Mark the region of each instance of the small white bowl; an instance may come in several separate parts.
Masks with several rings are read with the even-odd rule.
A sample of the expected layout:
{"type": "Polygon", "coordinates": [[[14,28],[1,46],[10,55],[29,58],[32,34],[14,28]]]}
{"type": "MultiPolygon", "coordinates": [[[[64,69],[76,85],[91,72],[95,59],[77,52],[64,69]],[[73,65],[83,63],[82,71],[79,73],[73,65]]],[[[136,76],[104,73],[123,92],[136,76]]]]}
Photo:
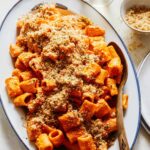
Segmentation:
{"type": "Polygon", "coordinates": [[[148,34],[150,34],[150,30],[148,31],[141,30],[133,27],[126,21],[125,17],[127,10],[133,7],[134,6],[143,6],[150,7],[150,0],[123,0],[122,4],[121,5],[121,16],[123,20],[126,24],[126,25],[135,31],[139,33],[148,34]]]}

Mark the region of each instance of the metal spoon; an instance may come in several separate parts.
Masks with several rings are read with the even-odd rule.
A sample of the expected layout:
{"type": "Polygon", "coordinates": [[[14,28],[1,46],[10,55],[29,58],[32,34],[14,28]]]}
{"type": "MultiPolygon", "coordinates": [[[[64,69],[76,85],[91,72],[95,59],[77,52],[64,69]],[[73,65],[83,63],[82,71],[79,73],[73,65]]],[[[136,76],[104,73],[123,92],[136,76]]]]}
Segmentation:
{"type": "Polygon", "coordinates": [[[126,60],[124,55],[122,51],[119,47],[115,42],[111,42],[107,45],[111,46],[110,45],[114,47],[117,53],[121,59],[121,61],[123,65],[123,73],[121,82],[119,86],[119,90],[118,94],[119,93],[117,97],[117,118],[118,134],[118,138],[119,142],[120,150],[129,150],[129,145],[127,139],[125,130],[124,125],[123,118],[123,114],[122,99],[122,91],[127,79],[128,75],[128,68],[126,60]]]}

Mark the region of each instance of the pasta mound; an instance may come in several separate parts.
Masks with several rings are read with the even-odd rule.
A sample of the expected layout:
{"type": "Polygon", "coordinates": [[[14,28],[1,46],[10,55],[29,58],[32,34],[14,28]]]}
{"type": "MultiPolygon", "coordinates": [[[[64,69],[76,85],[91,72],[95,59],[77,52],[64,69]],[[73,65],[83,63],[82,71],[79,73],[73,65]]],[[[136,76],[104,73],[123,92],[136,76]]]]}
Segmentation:
{"type": "MultiPolygon", "coordinates": [[[[10,45],[10,55],[14,60],[15,68],[12,73],[12,77],[6,79],[6,87],[9,95],[13,100],[14,105],[23,107],[26,109],[27,123],[27,131],[29,140],[34,142],[39,150],[65,149],[73,150],[78,149],[101,150],[108,149],[112,140],[112,135],[117,131],[116,118],[116,97],[118,94],[118,86],[121,80],[123,68],[120,58],[112,46],[107,46],[105,39],[105,30],[95,25],[87,18],[73,13],[69,11],[53,7],[47,4],[43,4],[35,8],[26,15],[21,17],[17,23],[17,32],[16,43],[10,45]]],[[[124,95],[124,108],[127,108],[128,95],[124,95]]]]}

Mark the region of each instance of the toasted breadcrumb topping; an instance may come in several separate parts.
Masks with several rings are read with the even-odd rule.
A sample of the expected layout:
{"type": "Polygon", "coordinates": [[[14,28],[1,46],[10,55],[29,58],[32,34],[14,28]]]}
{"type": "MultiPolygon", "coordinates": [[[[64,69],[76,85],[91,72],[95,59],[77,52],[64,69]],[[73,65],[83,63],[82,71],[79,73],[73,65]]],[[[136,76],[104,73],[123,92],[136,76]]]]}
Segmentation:
{"type": "MultiPolygon", "coordinates": [[[[17,26],[18,34],[16,43],[26,51],[29,51],[37,54],[37,57],[31,59],[29,63],[29,67],[38,74],[40,78],[46,79],[54,81],[58,85],[50,92],[37,92],[35,98],[32,102],[28,107],[31,112],[27,114],[27,121],[34,122],[30,128],[36,129],[37,128],[36,124],[41,124],[43,123],[53,127],[60,127],[58,117],[68,112],[73,112],[71,118],[78,117],[82,125],[88,132],[92,135],[98,150],[104,141],[102,134],[105,130],[102,125],[100,120],[92,118],[88,124],[79,112],[80,106],[76,105],[73,101],[70,95],[72,89],[79,90],[83,93],[89,92],[94,94],[98,99],[105,92],[103,86],[97,84],[93,82],[94,77],[91,73],[87,77],[90,83],[85,80],[85,75],[84,68],[90,64],[95,63],[99,64],[101,58],[96,54],[91,52],[87,53],[90,48],[90,43],[91,37],[87,36],[84,29],[88,26],[93,24],[90,20],[85,17],[75,14],[62,15],[60,12],[46,4],[39,6],[26,15],[19,19],[17,26]]],[[[99,47],[102,47],[107,45],[104,40],[104,38],[102,35],[101,40],[99,47]]]]}
{"type": "Polygon", "coordinates": [[[129,24],[130,25],[134,28],[145,31],[150,31],[150,8],[149,8],[145,6],[135,6],[131,8],[127,11],[125,18],[126,20],[129,24]]]}

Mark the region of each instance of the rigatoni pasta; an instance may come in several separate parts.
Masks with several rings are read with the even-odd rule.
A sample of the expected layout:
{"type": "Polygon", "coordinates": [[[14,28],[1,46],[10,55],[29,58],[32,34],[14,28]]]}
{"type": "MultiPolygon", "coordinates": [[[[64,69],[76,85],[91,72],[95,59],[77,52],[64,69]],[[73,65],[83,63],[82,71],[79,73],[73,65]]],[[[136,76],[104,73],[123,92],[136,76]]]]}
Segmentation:
{"type": "Polygon", "coordinates": [[[28,105],[28,103],[31,99],[32,101],[32,94],[30,93],[25,93],[15,98],[13,102],[15,106],[23,106],[27,107],[28,105]]]}
{"type": "Polygon", "coordinates": [[[64,140],[64,136],[62,131],[57,129],[55,129],[49,133],[49,138],[51,142],[52,142],[55,147],[58,147],[63,144],[64,140]]]}
{"type": "Polygon", "coordinates": [[[46,134],[42,134],[37,138],[36,142],[36,146],[37,146],[39,150],[53,150],[53,145],[49,139],[48,135],[46,134]]]}
{"type": "Polygon", "coordinates": [[[78,142],[79,144],[80,150],[88,150],[86,149],[91,150],[96,150],[96,145],[95,145],[91,135],[90,134],[87,134],[83,135],[78,138],[78,142]]]}
{"type": "MultiPolygon", "coordinates": [[[[105,39],[105,30],[92,23],[88,18],[72,13],[69,11],[56,8],[47,4],[43,4],[38,6],[33,10],[19,19],[17,23],[17,32],[16,43],[10,45],[10,54],[14,61],[15,68],[12,73],[12,77],[10,77],[5,81],[8,94],[12,99],[15,106],[20,106],[26,109],[27,132],[29,140],[35,143],[35,144],[39,150],[52,150],[65,148],[71,150],[107,150],[110,145],[111,138],[117,130],[116,115],[116,97],[118,94],[118,87],[122,78],[123,66],[118,54],[113,46],[107,46],[105,39]]],[[[123,97],[123,108],[127,110],[128,102],[128,95],[124,94],[123,97]]]]}
{"type": "Polygon", "coordinates": [[[20,87],[20,83],[18,78],[16,77],[11,77],[9,78],[8,78],[5,80],[6,86],[7,91],[10,97],[15,97],[22,94],[22,91],[20,87]]]}

